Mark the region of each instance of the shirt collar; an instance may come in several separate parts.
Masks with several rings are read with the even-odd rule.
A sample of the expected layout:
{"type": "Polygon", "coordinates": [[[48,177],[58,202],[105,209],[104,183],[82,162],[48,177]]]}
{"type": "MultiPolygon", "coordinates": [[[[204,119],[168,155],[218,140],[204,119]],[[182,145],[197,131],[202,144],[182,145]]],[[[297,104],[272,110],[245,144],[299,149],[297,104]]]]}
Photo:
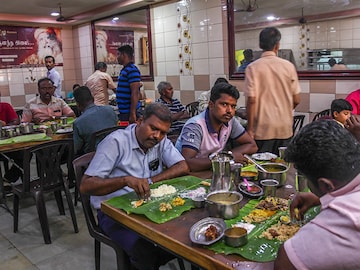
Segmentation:
{"type": "Polygon", "coordinates": [[[327,208],[330,203],[337,197],[344,195],[348,193],[352,193],[358,191],[360,191],[360,174],[358,174],[354,179],[347,184],[341,188],[334,191],[326,194],[321,197],[320,199],[322,207],[323,208],[327,208]]]}
{"type": "Polygon", "coordinates": [[[261,57],[276,56],[277,56],[275,52],[273,51],[264,51],[261,55],[261,57]]]}
{"type": "MultiPolygon", "coordinates": [[[[37,102],[35,103],[40,104],[49,105],[45,103],[41,100],[40,96],[39,95],[37,98],[37,102]]],[[[56,103],[56,99],[53,95],[51,98],[51,102],[50,100],[49,104],[56,103]]]]}

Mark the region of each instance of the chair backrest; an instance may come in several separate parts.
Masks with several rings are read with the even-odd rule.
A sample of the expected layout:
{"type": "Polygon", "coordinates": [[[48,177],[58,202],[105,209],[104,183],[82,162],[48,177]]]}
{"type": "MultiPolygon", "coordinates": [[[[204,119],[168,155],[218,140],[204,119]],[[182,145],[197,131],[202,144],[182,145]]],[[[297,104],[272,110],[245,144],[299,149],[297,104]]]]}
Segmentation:
{"type": "Polygon", "coordinates": [[[303,126],[305,115],[297,115],[293,116],[293,134],[295,135],[303,126]]]}
{"type": "Polygon", "coordinates": [[[95,151],[98,144],[101,141],[108,135],[114,131],[120,129],[124,129],[127,127],[125,126],[113,126],[115,127],[111,127],[103,129],[93,133],[91,137],[90,144],[90,151],[95,151]]]}
{"type": "Polygon", "coordinates": [[[329,116],[331,116],[331,109],[327,109],[325,110],[324,110],[320,112],[315,115],[312,121],[319,120],[317,119],[323,118],[329,116]]]}
{"type": "Polygon", "coordinates": [[[186,105],[185,107],[190,116],[191,117],[192,117],[198,114],[199,112],[198,108],[199,106],[199,101],[196,101],[192,102],[186,105]]]}
{"type": "MultiPolygon", "coordinates": [[[[107,236],[103,234],[98,226],[95,218],[93,212],[90,201],[90,196],[85,194],[80,194],[80,196],[85,217],[85,218],[90,235],[95,238],[98,236],[109,238],[107,236]]],[[[80,186],[82,178],[95,153],[96,152],[91,152],[83,155],[77,158],[73,161],[73,165],[75,174],[76,182],[78,189],[80,189],[80,186]]]]}
{"type": "Polygon", "coordinates": [[[39,180],[39,188],[45,191],[48,190],[52,190],[63,185],[63,179],[61,167],[61,164],[66,162],[68,165],[68,169],[72,162],[73,156],[73,139],[64,139],[62,140],[56,140],[44,143],[34,146],[28,148],[24,150],[23,171],[24,169],[23,183],[24,191],[26,192],[30,191],[30,183],[31,179],[30,170],[30,162],[33,156],[36,158],[37,173],[39,180]]]}

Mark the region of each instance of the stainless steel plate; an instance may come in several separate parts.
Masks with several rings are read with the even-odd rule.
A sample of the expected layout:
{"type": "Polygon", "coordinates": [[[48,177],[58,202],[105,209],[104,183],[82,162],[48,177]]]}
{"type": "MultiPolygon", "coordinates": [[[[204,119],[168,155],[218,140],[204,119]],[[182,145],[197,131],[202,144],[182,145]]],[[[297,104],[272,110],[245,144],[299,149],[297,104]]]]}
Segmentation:
{"type": "Polygon", "coordinates": [[[209,217],[201,220],[196,223],[191,227],[190,232],[190,238],[193,243],[204,245],[210,245],[216,242],[222,238],[225,230],[226,229],[226,225],[223,219],[219,218],[215,218],[209,217]],[[208,242],[205,238],[205,233],[206,229],[211,225],[212,225],[216,227],[219,233],[219,235],[216,239],[209,241],[208,242]]]}
{"type": "Polygon", "coordinates": [[[261,153],[256,153],[251,156],[253,159],[261,161],[268,161],[272,159],[276,159],[277,157],[278,156],[274,154],[269,152],[265,152],[261,153]]]}

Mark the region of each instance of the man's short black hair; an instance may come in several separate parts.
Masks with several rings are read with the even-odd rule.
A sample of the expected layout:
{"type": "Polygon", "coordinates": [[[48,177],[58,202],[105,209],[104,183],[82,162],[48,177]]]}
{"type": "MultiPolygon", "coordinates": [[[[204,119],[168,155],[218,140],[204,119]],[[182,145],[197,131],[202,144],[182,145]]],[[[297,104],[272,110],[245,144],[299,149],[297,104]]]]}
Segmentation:
{"type": "Polygon", "coordinates": [[[94,98],[91,93],[90,89],[86,86],[80,86],[80,87],[74,90],[73,95],[76,102],[80,105],[85,107],[88,104],[92,102],[94,102],[94,98]]]}
{"type": "Polygon", "coordinates": [[[227,83],[221,82],[223,83],[218,83],[213,86],[211,90],[210,99],[213,103],[221,97],[221,94],[225,94],[229,95],[237,100],[238,99],[240,95],[239,92],[236,87],[228,83],[227,83]]]}
{"type": "Polygon", "coordinates": [[[336,99],[332,101],[331,106],[331,114],[333,118],[334,116],[334,112],[338,112],[339,113],[344,110],[347,110],[352,111],[353,109],[352,105],[346,100],[344,99],[336,99]]]}
{"type": "Polygon", "coordinates": [[[171,113],[168,107],[165,105],[161,103],[157,102],[153,103],[152,103],[146,106],[143,113],[143,119],[145,120],[149,118],[153,115],[154,115],[161,120],[165,122],[172,123],[172,120],[171,113]]]}
{"type": "Polygon", "coordinates": [[[134,52],[133,48],[129,45],[125,45],[120,47],[119,46],[118,50],[120,53],[124,53],[128,55],[131,59],[133,56],[134,52]]]}
{"type": "Polygon", "coordinates": [[[40,84],[44,81],[48,81],[52,83],[53,86],[54,84],[54,83],[51,79],[47,77],[42,77],[44,78],[39,79],[37,83],[38,87],[39,88],[40,88],[40,84]]]}
{"type": "Polygon", "coordinates": [[[265,28],[261,31],[259,39],[259,47],[265,51],[272,51],[275,46],[281,39],[281,34],[279,30],[277,28],[273,27],[268,27],[266,28],[265,28]]]}
{"type": "Polygon", "coordinates": [[[342,127],[336,121],[330,120],[315,121],[303,127],[290,142],[285,152],[285,160],[294,164],[295,168],[309,179],[315,187],[318,187],[317,180],[320,178],[325,178],[346,184],[360,173],[360,144],[348,130],[342,127]]]}
{"type": "Polygon", "coordinates": [[[49,55],[48,55],[46,56],[45,56],[44,60],[45,58],[45,60],[49,58],[51,58],[54,64],[55,62],[55,58],[53,56],[49,55]]]}
{"type": "Polygon", "coordinates": [[[95,70],[106,69],[107,69],[107,64],[104,62],[97,62],[95,66],[95,70]]]}

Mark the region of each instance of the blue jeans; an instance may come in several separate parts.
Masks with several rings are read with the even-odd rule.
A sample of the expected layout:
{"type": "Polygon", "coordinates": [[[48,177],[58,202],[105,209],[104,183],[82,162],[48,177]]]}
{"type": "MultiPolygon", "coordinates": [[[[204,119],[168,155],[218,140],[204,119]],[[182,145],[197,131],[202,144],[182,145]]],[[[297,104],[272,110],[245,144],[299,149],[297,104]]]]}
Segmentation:
{"type": "Polygon", "coordinates": [[[134,232],[126,228],[106,215],[100,210],[98,210],[98,219],[99,225],[104,232],[126,252],[129,257],[131,262],[134,267],[139,270],[156,270],[162,265],[175,258],[173,255],[158,247],[152,243],[144,239],[134,232]]]}

